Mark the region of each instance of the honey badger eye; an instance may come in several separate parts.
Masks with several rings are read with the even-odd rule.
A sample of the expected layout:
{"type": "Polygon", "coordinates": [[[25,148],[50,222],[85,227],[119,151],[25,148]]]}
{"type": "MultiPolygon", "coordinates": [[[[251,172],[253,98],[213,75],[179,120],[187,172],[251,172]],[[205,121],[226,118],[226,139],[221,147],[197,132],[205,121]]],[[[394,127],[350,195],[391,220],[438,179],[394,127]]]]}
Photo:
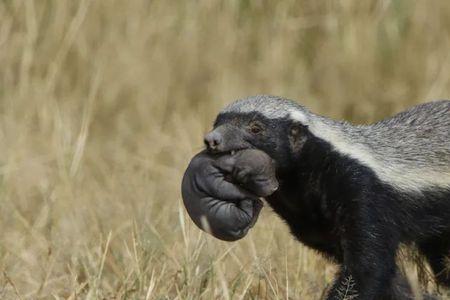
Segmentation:
{"type": "Polygon", "coordinates": [[[256,134],[260,133],[263,129],[262,125],[256,122],[251,122],[253,123],[250,123],[249,129],[251,133],[256,134]]]}

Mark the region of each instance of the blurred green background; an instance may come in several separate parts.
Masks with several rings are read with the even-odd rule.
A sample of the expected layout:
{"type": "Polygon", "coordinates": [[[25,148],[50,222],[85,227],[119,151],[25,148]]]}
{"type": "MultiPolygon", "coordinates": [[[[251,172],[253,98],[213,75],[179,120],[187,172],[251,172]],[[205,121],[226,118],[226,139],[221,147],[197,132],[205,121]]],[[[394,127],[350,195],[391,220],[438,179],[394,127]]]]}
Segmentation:
{"type": "MultiPolygon", "coordinates": [[[[320,114],[361,123],[372,122],[417,103],[450,97],[450,1],[236,1],[197,1],[3,0],[0,5],[0,225],[3,230],[0,236],[0,298],[8,299],[318,299],[333,277],[335,267],[303,247],[290,236],[286,226],[267,208],[248,237],[236,243],[221,242],[200,232],[187,217],[181,204],[180,179],[191,156],[202,148],[202,139],[220,108],[237,98],[266,93],[294,99],[320,114]]],[[[412,270],[409,274],[413,282],[416,276],[412,270]]]]}

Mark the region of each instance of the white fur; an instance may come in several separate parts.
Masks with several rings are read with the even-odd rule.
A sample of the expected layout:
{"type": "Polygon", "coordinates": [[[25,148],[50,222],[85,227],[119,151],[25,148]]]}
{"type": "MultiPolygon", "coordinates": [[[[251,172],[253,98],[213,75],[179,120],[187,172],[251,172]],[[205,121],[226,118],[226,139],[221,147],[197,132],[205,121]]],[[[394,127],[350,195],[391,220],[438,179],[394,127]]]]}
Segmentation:
{"type": "Polygon", "coordinates": [[[308,118],[305,113],[302,112],[298,110],[291,110],[289,113],[289,117],[293,120],[297,121],[305,125],[308,125],[309,123],[308,118]]]}
{"type": "Polygon", "coordinates": [[[294,111],[289,114],[292,119],[308,126],[309,130],[316,136],[330,143],[337,151],[354,159],[373,170],[381,180],[403,190],[410,190],[419,191],[437,186],[446,188],[450,188],[450,172],[444,173],[423,168],[415,168],[410,165],[399,164],[394,162],[385,160],[374,154],[372,150],[365,145],[352,140],[348,140],[347,136],[336,127],[333,127],[323,123],[318,119],[308,119],[303,112],[294,111]]]}

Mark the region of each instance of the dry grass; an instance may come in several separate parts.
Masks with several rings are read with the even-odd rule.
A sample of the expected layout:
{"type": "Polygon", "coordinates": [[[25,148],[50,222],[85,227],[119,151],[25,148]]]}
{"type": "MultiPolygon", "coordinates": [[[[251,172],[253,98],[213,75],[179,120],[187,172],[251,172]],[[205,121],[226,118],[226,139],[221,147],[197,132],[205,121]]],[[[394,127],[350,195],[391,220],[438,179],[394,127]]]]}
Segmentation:
{"type": "Polygon", "coordinates": [[[284,224],[266,207],[257,225],[244,240],[234,243],[220,242],[200,232],[186,216],[180,201],[180,179],[190,157],[202,147],[201,139],[221,106],[235,98],[261,93],[281,95],[299,100],[316,112],[360,122],[372,121],[419,102],[450,96],[450,2],[446,1],[236,1],[189,1],[3,0],[0,4],[0,222],[2,230],[0,238],[0,299],[318,299],[333,276],[333,267],[293,240],[284,224]]]}

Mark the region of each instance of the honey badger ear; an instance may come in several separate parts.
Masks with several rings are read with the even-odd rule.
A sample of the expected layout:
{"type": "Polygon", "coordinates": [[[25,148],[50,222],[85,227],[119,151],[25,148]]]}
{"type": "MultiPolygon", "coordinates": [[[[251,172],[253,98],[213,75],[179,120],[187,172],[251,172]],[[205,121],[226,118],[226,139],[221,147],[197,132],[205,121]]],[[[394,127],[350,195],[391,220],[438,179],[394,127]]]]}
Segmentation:
{"type": "Polygon", "coordinates": [[[289,125],[288,134],[290,147],[293,152],[297,152],[301,151],[302,148],[307,139],[307,126],[306,126],[299,122],[294,121],[289,125]]]}

